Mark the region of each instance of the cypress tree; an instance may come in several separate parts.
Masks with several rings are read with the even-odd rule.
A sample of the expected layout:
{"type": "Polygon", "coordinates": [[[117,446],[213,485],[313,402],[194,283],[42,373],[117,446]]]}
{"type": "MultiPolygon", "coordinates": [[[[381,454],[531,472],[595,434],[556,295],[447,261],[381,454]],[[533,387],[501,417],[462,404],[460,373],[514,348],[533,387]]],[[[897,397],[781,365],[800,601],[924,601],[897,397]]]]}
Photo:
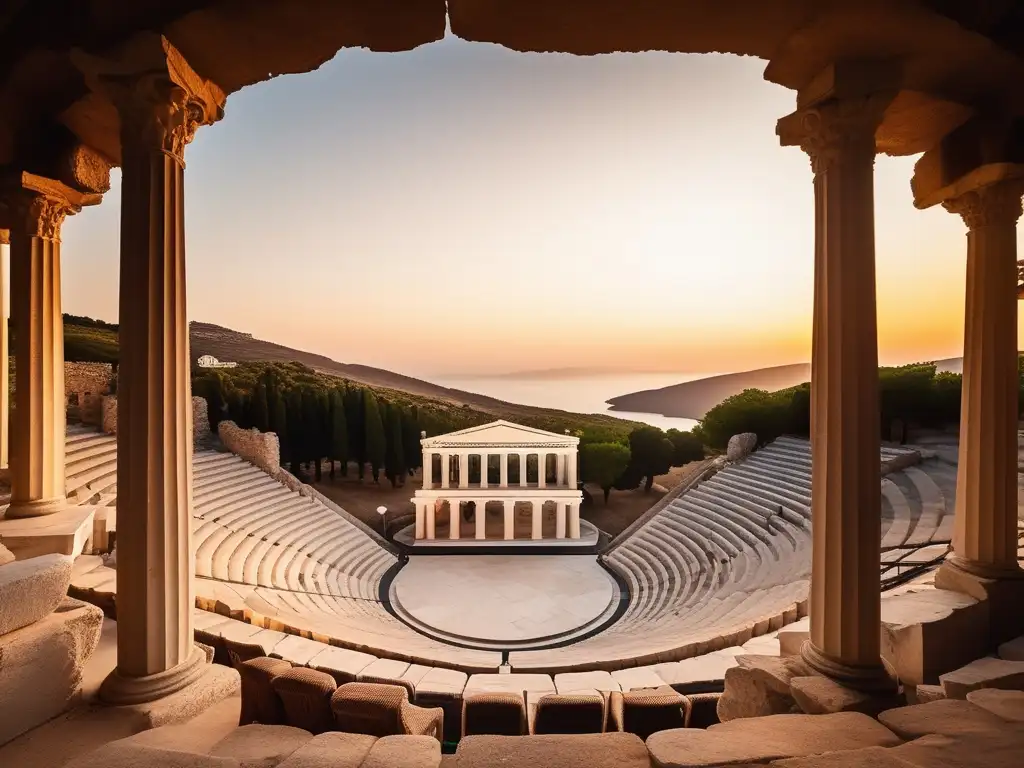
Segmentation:
{"type": "Polygon", "coordinates": [[[300,471],[300,463],[303,458],[304,430],[301,392],[297,389],[290,389],[286,397],[286,418],[288,425],[288,458],[292,474],[298,475],[300,471]]]}
{"type": "Polygon", "coordinates": [[[354,387],[349,389],[346,395],[346,412],[349,440],[349,448],[358,466],[358,476],[361,481],[364,477],[367,459],[366,446],[364,389],[354,387]]]}
{"type": "Polygon", "coordinates": [[[330,403],[332,424],[331,437],[331,447],[330,454],[332,463],[331,468],[331,477],[334,478],[334,461],[340,462],[341,468],[341,474],[343,478],[347,473],[347,467],[349,451],[347,422],[343,391],[340,387],[332,390],[330,403]]]}
{"type": "Polygon", "coordinates": [[[316,481],[321,481],[321,463],[322,455],[320,451],[323,441],[321,434],[324,426],[319,413],[318,393],[314,390],[308,389],[302,392],[302,406],[304,431],[303,452],[303,459],[313,465],[314,477],[316,481]]]}
{"type": "Polygon", "coordinates": [[[372,391],[366,390],[363,397],[364,409],[365,446],[366,460],[370,463],[374,482],[379,482],[379,470],[384,463],[387,444],[384,428],[377,399],[372,391]]]}
{"type": "Polygon", "coordinates": [[[274,399],[274,405],[271,417],[272,431],[277,434],[281,453],[281,460],[283,463],[287,456],[288,434],[286,416],[286,406],[284,398],[279,394],[274,399]]]}
{"type": "Polygon", "coordinates": [[[261,381],[256,386],[252,400],[252,425],[262,432],[267,432],[270,428],[269,408],[266,385],[261,381]]]}
{"type": "Polygon", "coordinates": [[[406,472],[405,448],[403,437],[403,410],[397,405],[392,405],[389,410],[389,418],[390,422],[388,440],[391,447],[389,460],[393,462],[393,466],[389,467],[390,479],[394,487],[400,480],[403,485],[406,472]]]}

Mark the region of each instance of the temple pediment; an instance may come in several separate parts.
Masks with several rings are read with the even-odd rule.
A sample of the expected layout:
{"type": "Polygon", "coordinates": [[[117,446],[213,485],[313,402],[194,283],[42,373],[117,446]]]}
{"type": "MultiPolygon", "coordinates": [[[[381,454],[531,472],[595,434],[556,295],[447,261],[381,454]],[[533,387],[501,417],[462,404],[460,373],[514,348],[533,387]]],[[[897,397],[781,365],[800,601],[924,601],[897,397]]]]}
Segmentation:
{"type": "Polygon", "coordinates": [[[505,421],[499,420],[493,422],[442,435],[426,438],[420,441],[424,448],[454,448],[487,446],[491,445],[504,447],[529,446],[576,447],[580,441],[577,437],[550,432],[505,421]]]}

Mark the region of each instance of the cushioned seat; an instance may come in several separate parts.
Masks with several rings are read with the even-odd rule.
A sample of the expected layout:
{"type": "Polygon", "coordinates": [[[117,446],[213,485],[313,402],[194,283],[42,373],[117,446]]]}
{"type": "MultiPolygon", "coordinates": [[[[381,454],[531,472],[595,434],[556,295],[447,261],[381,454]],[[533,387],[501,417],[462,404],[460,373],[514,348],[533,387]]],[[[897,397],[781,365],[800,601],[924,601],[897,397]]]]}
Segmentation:
{"type": "Polygon", "coordinates": [[[466,696],[463,703],[462,735],[506,735],[515,736],[527,734],[527,713],[524,699],[521,694],[493,692],[495,693],[477,693],[466,696]]]}
{"type": "Polygon", "coordinates": [[[331,706],[331,698],[337,687],[335,680],[328,674],[304,667],[294,667],[272,679],[271,684],[282,704],[287,724],[304,729],[314,734],[319,734],[334,729],[334,718],[331,706]]]}
{"type": "Polygon", "coordinates": [[[241,710],[239,724],[244,725],[255,723],[271,725],[285,723],[285,715],[282,703],[274,690],[272,683],[275,678],[291,669],[291,664],[283,660],[260,657],[240,663],[237,668],[241,678],[241,710]]]}
{"type": "Polygon", "coordinates": [[[403,686],[355,682],[342,685],[332,694],[331,705],[335,723],[339,730],[378,736],[398,735],[402,734],[434,736],[440,742],[443,736],[443,710],[422,708],[409,703],[407,690],[403,686]]]}
{"type": "Polygon", "coordinates": [[[593,694],[550,694],[542,696],[536,701],[536,707],[531,718],[530,727],[531,734],[568,734],[603,733],[606,714],[605,699],[597,692],[593,694]]]}
{"type": "Polygon", "coordinates": [[[615,730],[634,734],[645,740],[653,733],[664,730],[687,727],[691,710],[688,698],[666,686],[654,689],[610,693],[610,715],[611,727],[615,730]]]}

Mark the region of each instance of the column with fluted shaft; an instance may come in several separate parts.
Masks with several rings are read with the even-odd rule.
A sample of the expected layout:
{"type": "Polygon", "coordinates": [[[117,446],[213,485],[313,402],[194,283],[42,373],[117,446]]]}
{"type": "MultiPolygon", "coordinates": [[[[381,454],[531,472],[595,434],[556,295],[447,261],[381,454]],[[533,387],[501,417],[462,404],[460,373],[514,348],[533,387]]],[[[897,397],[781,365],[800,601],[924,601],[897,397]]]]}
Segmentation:
{"type": "Polygon", "coordinates": [[[8,322],[8,302],[7,265],[9,261],[9,230],[0,229],[0,469],[7,469],[8,465],[9,415],[9,377],[8,322]]]}
{"type": "Polygon", "coordinates": [[[984,578],[1018,577],[1022,574],[1017,562],[1018,468],[1017,426],[1018,422],[1017,265],[1017,222],[1021,215],[1024,181],[1008,180],[982,187],[946,201],[943,206],[962,217],[968,229],[967,240],[966,295],[961,418],[953,554],[947,565],[984,578]]]}
{"type": "Polygon", "coordinates": [[[194,603],[192,533],[192,434],[189,337],[186,304],[184,193],[185,172],[184,151],[199,125],[212,123],[222,117],[225,95],[217,86],[199,77],[166,39],[153,35],[139,39],[116,60],[83,57],[78,60],[97,89],[105,91],[118,110],[121,124],[122,170],[120,286],[120,346],[117,449],[118,469],[117,667],[101,686],[100,697],[112,704],[138,704],[168,695],[199,679],[205,672],[204,654],[193,642],[191,615],[194,603]]]}
{"type": "Polygon", "coordinates": [[[14,344],[16,405],[10,439],[11,502],[6,514],[8,518],[40,516],[55,512],[65,505],[65,404],[63,334],[60,267],[61,226],[66,216],[81,209],[76,193],[58,182],[23,174],[19,188],[10,198],[11,313],[15,335],[14,344]]]}
{"type": "Polygon", "coordinates": [[[799,111],[779,121],[779,134],[784,144],[799,144],[810,157],[814,176],[815,236],[811,393],[812,488],[811,503],[813,547],[810,598],[810,638],[801,652],[810,667],[848,686],[863,689],[888,689],[891,684],[880,661],[880,600],[878,582],[880,567],[880,443],[876,309],[873,181],[875,133],[890,98],[884,95],[833,101],[799,111]]]}

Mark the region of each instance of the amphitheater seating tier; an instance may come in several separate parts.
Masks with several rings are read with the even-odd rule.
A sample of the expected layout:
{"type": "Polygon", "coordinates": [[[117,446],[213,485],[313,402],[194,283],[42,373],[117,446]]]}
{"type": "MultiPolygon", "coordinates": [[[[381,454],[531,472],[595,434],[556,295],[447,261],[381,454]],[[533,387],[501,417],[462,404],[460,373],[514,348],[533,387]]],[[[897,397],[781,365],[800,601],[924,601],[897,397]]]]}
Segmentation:
{"type": "MultiPolygon", "coordinates": [[[[620,576],[630,594],[627,607],[610,627],[560,648],[511,651],[509,661],[515,669],[560,672],[586,668],[611,670],[638,664],[680,664],[686,659],[744,644],[802,615],[810,571],[810,447],[806,440],[781,438],[738,462],[731,463],[666,503],[607,550],[603,563],[620,576]]],[[[246,617],[269,628],[325,639],[348,651],[426,667],[439,666],[470,671],[493,671],[502,661],[498,651],[465,649],[424,636],[392,615],[380,601],[381,580],[398,560],[380,541],[341,511],[310,495],[300,494],[234,455],[210,450],[196,450],[193,471],[193,514],[198,603],[246,617]]],[[[942,540],[951,528],[955,468],[933,457],[887,476],[881,484],[883,524],[880,534],[888,562],[894,564],[911,548],[942,540]]],[[[116,439],[73,427],[68,434],[68,490],[80,503],[116,493],[116,439]]],[[[112,571],[84,566],[75,583],[85,589],[112,590],[112,571]]],[[[291,640],[285,647],[296,659],[313,647],[291,640]]],[[[898,457],[904,449],[882,448],[882,461],[898,457]]],[[[261,635],[268,642],[288,635],[261,635]]]]}

